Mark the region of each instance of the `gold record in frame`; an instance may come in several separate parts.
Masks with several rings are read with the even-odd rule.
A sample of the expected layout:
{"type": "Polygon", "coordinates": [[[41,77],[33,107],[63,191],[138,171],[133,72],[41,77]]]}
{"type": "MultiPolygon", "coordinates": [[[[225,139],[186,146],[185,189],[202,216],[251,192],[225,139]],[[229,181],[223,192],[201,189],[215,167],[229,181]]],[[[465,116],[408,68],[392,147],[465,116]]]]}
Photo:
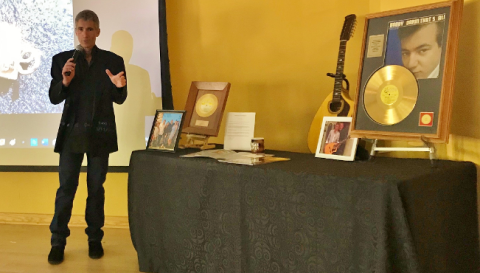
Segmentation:
{"type": "Polygon", "coordinates": [[[201,117],[207,117],[211,116],[215,112],[218,107],[218,99],[215,95],[211,94],[205,94],[202,96],[197,100],[195,110],[197,114],[201,117]]]}
{"type": "Polygon", "coordinates": [[[413,110],[417,101],[418,95],[418,83],[413,73],[403,66],[393,65],[389,65],[381,68],[374,73],[367,82],[364,94],[364,107],[369,117],[376,122],[382,125],[393,125],[398,123],[405,119],[413,110]]]}
{"type": "Polygon", "coordinates": [[[191,85],[185,108],[186,112],[184,127],[181,132],[183,133],[206,136],[218,136],[218,134],[223,116],[231,84],[227,82],[211,82],[193,81],[191,85]],[[205,104],[202,106],[198,106],[198,104],[205,104]]]}

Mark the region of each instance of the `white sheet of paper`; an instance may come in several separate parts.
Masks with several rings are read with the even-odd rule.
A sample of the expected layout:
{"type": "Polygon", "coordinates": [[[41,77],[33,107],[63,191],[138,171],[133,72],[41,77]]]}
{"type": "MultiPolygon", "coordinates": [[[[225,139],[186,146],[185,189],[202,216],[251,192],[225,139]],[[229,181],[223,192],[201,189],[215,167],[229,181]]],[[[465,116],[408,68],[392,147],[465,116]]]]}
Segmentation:
{"type": "Polygon", "coordinates": [[[224,150],[240,150],[249,151],[251,150],[250,146],[251,140],[254,136],[255,120],[255,112],[231,112],[227,114],[226,129],[225,128],[224,146],[224,150]]]}

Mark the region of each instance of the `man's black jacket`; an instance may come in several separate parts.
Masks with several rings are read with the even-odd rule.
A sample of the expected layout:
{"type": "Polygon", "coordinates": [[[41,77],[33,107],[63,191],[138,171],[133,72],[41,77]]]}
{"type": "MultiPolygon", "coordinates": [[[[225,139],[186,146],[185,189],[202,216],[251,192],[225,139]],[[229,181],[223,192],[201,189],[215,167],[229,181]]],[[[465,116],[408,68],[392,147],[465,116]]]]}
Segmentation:
{"type": "Polygon", "coordinates": [[[114,76],[125,69],[123,58],[111,52],[99,49],[95,46],[92,51],[92,59],[89,66],[84,57],[80,55],[75,70],[75,76],[68,87],[63,86],[62,81],[62,70],[68,59],[72,57],[73,50],[60,53],[53,57],[51,72],[52,79],[49,91],[49,95],[50,101],[54,104],[58,104],[65,100],[65,102],[58,132],[54,151],[58,153],[62,151],[65,142],[74,124],[78,121],[76,116],[79,111],[88,111],[88,113],[82,113],[83,117],[88,117],[83,124],[86,131],[86,141],[88,150],[93,156],[114,152],[118,150],[115,118],[113,106],[113,102],[121,104],[126,100],[127,94],[127,86],[118,89],[111,81],[105,71],[109,69],[114,76]],[[75,98],[79,95],[74,92],[86,92],[87,90],[93,93],[92,99],[88,101],[88,107],[78,109],[78,102],[75,98]]]}

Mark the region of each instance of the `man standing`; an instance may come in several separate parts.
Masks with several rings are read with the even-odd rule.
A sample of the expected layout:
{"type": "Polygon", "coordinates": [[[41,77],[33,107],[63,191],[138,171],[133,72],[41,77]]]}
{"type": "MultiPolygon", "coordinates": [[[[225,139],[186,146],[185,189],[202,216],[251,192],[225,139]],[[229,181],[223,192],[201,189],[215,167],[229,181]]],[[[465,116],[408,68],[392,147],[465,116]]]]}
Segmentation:
{"type": "Polygon", "coordinates": [[[338,121],[330,131],[325,142],[326,144],[331,143],[338,143],[340,139],[340,132],[343,128],[343,123],[339,122],[338,121]]]}
{"type": "Polygon", "coordinates": [[[172,140],[174,145],[175,143],[176,137],[178,129],[178,121],[173,121],[172,119],[173,124],[171,128],[171,130],[168,139],[168,148],[172,148],[175,146],[173,145],[172,144],[172,140]]]}
{"type": "MultiPolygon", "coordinates": [[[[324,151],[324,153],[330,154],[334,153],[336,154],[337,150],[342,143],[340,143],[340,139],[341,131],[342,131],[344,127],[344,123],[338,121],[330,131],[325,142],[324,151]]],[[[343,149],[342,152],[343,154],[343,149]]]]}
{"type": "Polygon", "coordinates": [[[164,128],[164,131],[162,139],[162,147],[164,148],[168,146],[168,141],[170,133],[172,128],[173,120],[167,122],[164,128]]]}
{"type": "Polygon", "coordinates": [[[50,226],[52,248],[48,257],[49,264],[58,264],[63,261],[66,238],[71,234],[68,225],[71,216],[73,201],[77,188],[81,164],[86,153],[87,157],[87,180],[88,196],[86,206],[85,219],[88,226],[85,231],[88,236],[89,248],[89,256],[94,259],[101,258],[104,253],[101,241],[103,237],[104,213],[104,191],[103,184],[106,178],[109,154],[118,150],[115,119],[113,103],[121,104],[126,100],[127,92],[125,69],[124,63],[122,58],[111,52],[100,49],[95,45],[96,39],[100,35],[99,20],[94,11],[84,10],[75,17],[75,33],[83,50],[74,64],[73,51],[62,52],[53,57],[51,72],[52,79],[49,94],[50,101],[55,105],[65,101],[63,112],[56,140],[55,151],[60,154],[59,169],[60,186],[56,193],[55,206],[55,213],[50,226]]]}
{"type": "Polygon", "coordinates": [[[439,74],[442,49],[442,43],[444,24],[443,20],[438,22],[399,28],[398,33],[401,43],[401,51],[403,65],[413,73],[417,79],[437,78],[439,74]]]}
{"type": "Polygon", "coordinates": [[[161,147],[163,144],[163,136],[166,125],[166,121],[165,119],[160,123],[159,127],[159,131],[157,136],[158,142],[156,146],[159,147],[161,147]]]}

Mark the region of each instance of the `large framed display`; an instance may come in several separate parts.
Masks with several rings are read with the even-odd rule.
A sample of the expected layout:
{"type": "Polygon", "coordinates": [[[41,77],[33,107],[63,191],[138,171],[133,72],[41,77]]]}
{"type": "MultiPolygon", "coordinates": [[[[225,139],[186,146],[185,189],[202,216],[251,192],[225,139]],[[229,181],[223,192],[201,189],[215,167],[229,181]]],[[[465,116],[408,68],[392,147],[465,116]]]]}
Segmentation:
{"type": "Polygon", "coordinates": [[[231,84],[227,82],[206,82],[194,81],[191,85],[185,108],[186,112],[185,122],[182,132],[185,133],[208,136],[217,136],[218,134],[226,104],[231,84]]]}
{"type": "Polygon", "coordinates": [[[453,93],[459,30],[464,0],[457,0],[368,15],[366,17],[361,58],[351,133],[351,137],[398,140],[418,140],[425,139],[430,142],[443,143],[448,142],[453,93]]]}

